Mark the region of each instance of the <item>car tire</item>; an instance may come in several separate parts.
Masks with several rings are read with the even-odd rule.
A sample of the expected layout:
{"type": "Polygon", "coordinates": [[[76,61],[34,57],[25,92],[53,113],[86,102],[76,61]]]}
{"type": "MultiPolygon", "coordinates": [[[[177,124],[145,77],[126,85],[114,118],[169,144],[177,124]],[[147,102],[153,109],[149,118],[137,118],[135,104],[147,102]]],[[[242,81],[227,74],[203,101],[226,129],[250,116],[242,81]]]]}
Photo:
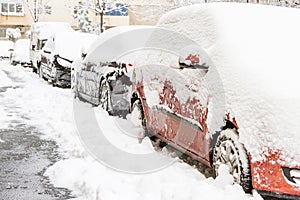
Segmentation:
{"type": "Polygon", "coordinates": [[[109,83],[106,80],[102,80],[100,85],[99,98],[99,105],[106,111],[110,114],[114,113],[113,112],[112,106],[110,98],[111,97],[110,94],[110,87],[109,83]]]}
{"type": "Polygon", "coordinates": [[[40,78],[43,78],[42,68],[40,64],[38,64],[38,67],[37,71],[40,78]]]}
{"type": "Polygon", "coordinates": [[[79,93],[78,95],[79,92],[78,91],[77,84],[73,84],[75,85],[71,86],[72,93],[73,95],[73,99],[75,99],[79,97],[79,93]]]}
{"type": "Polygon", "coordinates": [[[243,189],[246,193],[251,193],[252,189],[251,175],[251,171],[250,164],[247,152],[243,144],[240,143],[238,139],[238,135],[235,129],[227,129],[222,131],[218,137],[216,144],[213,150],[212,165],[215,176],[217,176],[219,167],[222,164],[228,165],[230,174],[233,176],[235,182],[241,185],[243,189]]]}
{"type": "Polygon", "coordinates": [[[52,80],[51,82],[53,87],[57,87],[58,85],[57,86],[57,81],[56,80],[52,80]]]}
{"type": "Polygon", "coordinates": [[[137,101],[136,99],[132,105],[131,114],[131,119],[133,123],[137,123],[134,125],[140,126],[142,128],[142,132],[139,136],[139,142],[141,142],[142,141],[144,137],[148,136],[148,134],[146,126],[146,122],[142,105],[140,100],[138,98],[137,101]]]}

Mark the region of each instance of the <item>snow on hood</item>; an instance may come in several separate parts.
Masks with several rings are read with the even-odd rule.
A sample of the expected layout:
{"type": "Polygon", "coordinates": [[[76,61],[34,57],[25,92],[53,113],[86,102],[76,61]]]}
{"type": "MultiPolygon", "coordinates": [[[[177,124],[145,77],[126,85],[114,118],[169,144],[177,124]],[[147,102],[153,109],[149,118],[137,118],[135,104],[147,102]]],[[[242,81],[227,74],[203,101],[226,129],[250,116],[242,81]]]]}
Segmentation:
{"type": "Polygon", "coordinates": [[[300,124],[300,81],[299,77],[300,67],[299,51],[300,43],[300,29],[297,25],[300,19],[300,10],[296,9],[249,4],[225,3],[211,3],[184,7],[167,13],[160,19],[158,26],[182,33],[194,40],[207,52],[217,69],[222,82],[225,93],[225,108],[231,115],[235,117],[239,126],[240,139],[251,154],[254,160],[264,159],[262,155],[270,150],[275,152],[280,151],[283,165],[286,161],[289,165],[293,159],[295,165],[300,165],[300,124]]]}
{"type": "Polygon", "coordinates": [[[53,35],[48,40],[45,45],[45,48],[49,48],[52,50],[52,54],[55,55],[59,55],[59,56],[67,59],[72,61],[81,57],[82,50],[85,49],[91,45],[98,37],[98,35],[73,31],[63,31],[65,32],[60,32],[53,35]]]}

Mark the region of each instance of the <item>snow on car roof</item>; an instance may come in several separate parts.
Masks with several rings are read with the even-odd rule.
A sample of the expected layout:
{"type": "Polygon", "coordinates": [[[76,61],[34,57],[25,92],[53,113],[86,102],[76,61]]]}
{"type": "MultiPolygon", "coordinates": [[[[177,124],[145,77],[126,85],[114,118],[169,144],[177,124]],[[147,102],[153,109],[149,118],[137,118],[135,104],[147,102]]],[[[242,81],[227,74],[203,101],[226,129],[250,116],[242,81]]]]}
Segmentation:
{"type": "Polygon", "coordinates": [[[73,60],[81,57],[82,49],[85,48],[93,43],[98,37],[98,35],[73,31],[64,31],[55,34],[51,36],[45,45],[45,47],[50,47],[52,50],[54,55],[58,55],[69,60],[73,61],[73,60]]]}
{"type": "Polygon", "coordinates": [[[62,22],[36,22],[38,23],[33,23],[31,27],[31,32],[39,32],[38,37],[40,39],[47,39],[53,34],[57,32],[58,32],[66,30],[72,30],[70,24],[62,22]]]}
{"type": "Polygon", "coordinates": [[[118,26],[120,27],[116,27],[106,30],[105,32],[101,33],[99,37],[90,47],[87,51],[87,55],[83,62],[87,62],[94,63],[113,61],[111,59],[112,55],[117,55],[116,51],[120,52],[122,52],[122,47],[126,46],[126,38],[122,38],[121,34],[126,32],[129,31],[135,30],[144,29],[152,27],[153,26],[118,26]],[[116,52],[114,52],[110,54],[111,51],[115,51],[116,52]]]}
{"type": "MultiPolygon", "coordinates": [[[[184,34],[198,43],[209,55],[217,69],[225,92],[225,110],[236,118],[239,127],[240,139],[251,153],[254,160],[264,159],[263,153],[281,151],[281,162],[291,165],[291,159],[300,164],[300,153],[299,149],[300,139],[300,128],[299,124],[300,118],[300,81],[299,77],[300,67],[299,51],[300,43],[300,27],[297,25],[300,19],[300,10],[296,9],[251,4],[229,3],[210,3],[183,7],[165,14],[158,23],[158,27],[163,27],[184,34]]],[[[217,77],[212,74],[207,74],[211,82],[217,77]]],[[[216,94],[221,91],[210,91],[216,94]]]]}

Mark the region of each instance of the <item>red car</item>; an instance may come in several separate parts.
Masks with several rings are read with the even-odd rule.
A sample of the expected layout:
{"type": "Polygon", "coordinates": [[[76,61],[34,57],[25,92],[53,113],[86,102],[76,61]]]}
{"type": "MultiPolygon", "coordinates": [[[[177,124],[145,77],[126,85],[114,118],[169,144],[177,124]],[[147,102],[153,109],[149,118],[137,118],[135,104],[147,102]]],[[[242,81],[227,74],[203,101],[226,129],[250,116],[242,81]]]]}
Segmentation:
{"type": "MultiPolygon", "coordinates": [[[[240,184],[247,193],[256,188],[260,193],[282,198],[293,199],[300,199],[300,170],[299,107],[299,70],[300,62],[295,52],[300,43],[299,37],[300,31],[292,22],[300,19],[300,11],[293,9],[244,4],[228,4],[218,3],[185,7],[171,12],[163,16],[159,21],[158,26],[184,35],[192,39],[201,46],[196,52],[187,48],[183,50],[183,58],[169,52],[160,53],[156,61],[151,62],[151,51],[141,54],[140,62],[145,64],[136,64],[132,79],[133,87],[131,98],[131,104],[132,110],[137,109],[140,113],[141,124],[145,129],[145,134],[152,134],[176,148],[196,159],[213,168],[217,175],[220,164],[227,165],[236,182],[240,184]],[[172,61],[177,60],[177,65],[172,61]]],[[[165,38],[172,40],[171,34],[165,38]]]]}

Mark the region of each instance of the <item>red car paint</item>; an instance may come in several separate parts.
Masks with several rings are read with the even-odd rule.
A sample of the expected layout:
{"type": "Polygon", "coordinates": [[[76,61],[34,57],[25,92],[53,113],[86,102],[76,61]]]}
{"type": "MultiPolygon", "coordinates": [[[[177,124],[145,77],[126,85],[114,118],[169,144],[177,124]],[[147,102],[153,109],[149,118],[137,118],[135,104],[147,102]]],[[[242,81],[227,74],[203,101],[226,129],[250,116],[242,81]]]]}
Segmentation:
{"type": "MultiPolygon", "coordinates": [[[[153,109],[148,106],[144,90],[143,80],[137,82],[135,72],[133,74],[133,88],[132,93],[137,95],[141,99],[147,124],[147,128],[158,137],[183,152],[197,160],[211,167],[210,153],[211,147],[211,138],[207,136],[208,132],[208,128],[206,123],[207,117],[209,111],[207,107],[203,106],[199,100],[194,98],[193,99],[189,98],[186,102],[180,102],[176,96],[176,92],[171,82],[165,81],[163,84],[163,90],[159,92],[160,105],[168,105],[169,109],[179,114],[185,118],[196,120],[202,126],[202,130],[198,130],[186,123],[177,120],[156,109],[153,109]]],[[[253,188],[262,191],[273,193],[277,193],[281,195],[292,195],[296,198],[300,197],[300,187],[289,183],[283,174],[282,167],[287,167],[295,169],[300,169],[300,165],[294,166],[281,166],[279,156],[281,152],[268,152],[265,159],[262,161],[254,161],[249,153],[249,156],[252,179],[252,184],[253,188]]],[[[239,127],[236,118],[230,115],[230,113],[224,113],[224,121],[229,121],[238,129],[239,127]]]]}

